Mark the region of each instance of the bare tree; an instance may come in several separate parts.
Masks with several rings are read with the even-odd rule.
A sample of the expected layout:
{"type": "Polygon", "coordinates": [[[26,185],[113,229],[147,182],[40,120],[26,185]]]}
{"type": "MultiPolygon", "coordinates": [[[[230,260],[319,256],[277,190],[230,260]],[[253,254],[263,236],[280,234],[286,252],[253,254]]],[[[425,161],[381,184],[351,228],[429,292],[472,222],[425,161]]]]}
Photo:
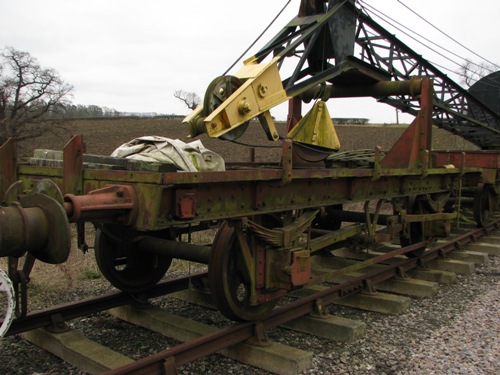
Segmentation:
{"type": "Polygon", "coordinates": [[[174,93],[174,97],[184,102],[189,109],[194,110],[201,102],[201,100],[197,94],[193,92],[188,92],[181,90],[176,90],[174,93]]]}
{"type": "Polygon", "coordinates": [[[461,77],[461,83],[468,87],[472,86],[476,82],[482,78],[496,71],[497,67],[492,64],[484,62],[476,63],[469,59],[465,59],[464,63],[459,67],[458,73],[461,77]]]}
{"type": "Polygon", "coordinates": [[[45,130],[39,125],[44,122],[46,114],[52,111],[62,110],[68,103],[73,87],[64,81],[55,70],[42,68],[36,59],[27,52],[19,51],[11,47],[7,47],[0,56],[0,145],[10,137],[20,140],[37,137],[45,130]]]}

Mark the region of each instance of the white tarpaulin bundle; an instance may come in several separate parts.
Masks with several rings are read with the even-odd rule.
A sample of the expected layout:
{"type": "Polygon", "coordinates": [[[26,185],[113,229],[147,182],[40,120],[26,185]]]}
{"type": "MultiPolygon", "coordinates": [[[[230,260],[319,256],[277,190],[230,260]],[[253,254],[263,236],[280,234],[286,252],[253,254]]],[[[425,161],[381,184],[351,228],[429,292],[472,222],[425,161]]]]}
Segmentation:
{"type": "Polygon", "coordinates": [[[111,155],[113,157],[124,158],[141,161],[173,164],[180,170],[192,172],[201,171],[225,171],[225,164],[223,158],[219,155],[205,148],[202,143],[198,140],[188,143],[175,139],[176,140],[157,136],[146,136],[134,139],[118,147],[111,155]]]}

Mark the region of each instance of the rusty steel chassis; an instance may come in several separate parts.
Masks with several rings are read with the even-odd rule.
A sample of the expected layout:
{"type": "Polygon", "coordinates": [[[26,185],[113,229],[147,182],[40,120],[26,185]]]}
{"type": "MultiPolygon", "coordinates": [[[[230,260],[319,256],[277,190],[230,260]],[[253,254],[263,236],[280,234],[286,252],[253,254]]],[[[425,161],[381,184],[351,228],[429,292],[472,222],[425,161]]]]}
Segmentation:
{"type": "MultiPolygon", "coordinates": [[[[125,366],[112,370],[107,374],[175,374],[177,367],[195,361],[229,346],[249,340],[254,343],[266,345],[267,337],[266,332],[279,325],[308,314],[320,316],[326,312],[325,307],[343,297],[366,289],[368,285],[372,285],[403,274],[417,267],[425,268],[434,259],[446,258],[452,251],[462,249],[467,243],[476,242],[483,236],[500,228],[500,220],[490,221],[484,228],[475,229],[434,247],[418,258],[402,259],[398,262],[384,263],[384,256],[371,259],[370,264],[378,263],[384,264],[384,268],[333,286],[328,289],[294,301],[274,310],[269,316],[257,322],[235,324],[218,331],[165,350],[125,366]]],[[[57,332],[66,330],[65,321],[112,308],[138,302],[137,298],[126,293],[120,292],[32,313],[22,319],[15,320],[6,334],[11,335],[42,327],[57,332]]],[[[160,283],[141,295],[142,301],[186,289],[193,282],[207,277],[206,272],[160,283]]]]}
{"type": "MultiPolygon", "coordinates": [[[[445,192],[452,192],[459,197],[463,189],[475,189],[479,186],[490,186],[492,192],[497,193],[498,154],[494,152],[486,153],[447,153],[431,152],[432,80],[423,77],[418,91],[411,85],[410,95],[420,94],[421,108],[415,119],[394,146],[383,157],[380,148],[376,147],[373,168],[334,168],[316,167],[297,169],[292,165],[293,144],[290,140],[284,139],[281,165],[212,172],[161,173],[119,170],[84,169],[83,158],[85,147],[82,137],[76,135],[64,146],[63,168],[34,166],[16,162],[16,142],[10,141],[0,147],[0,169],[3,212],[14,211],[25,223],[18,233],[0,238],[0,256],[9,256],[9,273],[15,284],[24,287],[35,258],[54,263],[61,262],[61,256],[53,256],[50,249],[36,249],[30,252],[29,246],[45,246],[49,238],[59,247],[58,239],[69,236],[69,232],[53,224],[62,222],[38,213],[43,205],[29,199],[23,199],[23,194],[33,188],[39,181],[48,179],[54,182],[65,195],[61,204],[70,222],[117,223],[123,230],[135,230],[141,238],[139,250],[157,252],[163,255],[208,263],[210,249],[169,239],[160,239],[148,235],[168,230],[177,234],[206,227],[228,219],[236,228],[244,224],[246,219],[279,212],[315,209],[348,202],[366,202],[372,200],[387,200],[445,192]],[[17,270],[17,259],[28,249],[27,263],[23,270],[17,270]]],[[[247,260],[254,264],[252,285],[257,289],[264,286],[275,291],[266,293],[254,289],[252,304],[258,304],[284,295],[286,291],[308,284],[312,271],[291,255],[295,249],[286,249],[289,256],[274,258],[279,260],[273,265],[262,251],[255,251],[247,260]],[[281,275],[275,285],[269,279],[271,274],[287,274],[285,283],[281,275]]],[[[332,245],[365,230],[373,243],[377,238],[369,211],[366,213],[366,227],[352,226],[339,232],[332,231],[308,241],[308,248],[299,249],[302,258],[332,245]]],[[[403,209],[387,220],[393,234],[406,230],[411,222],[442,223],[457,219],[457,213],[422,213],[414,214],[403,209]]],[[[5,219],[1,224],[3,233],[15,231],[5,219]]],[[[426,225],[426,237],[434,236],[436,225],[426,225]]]]}

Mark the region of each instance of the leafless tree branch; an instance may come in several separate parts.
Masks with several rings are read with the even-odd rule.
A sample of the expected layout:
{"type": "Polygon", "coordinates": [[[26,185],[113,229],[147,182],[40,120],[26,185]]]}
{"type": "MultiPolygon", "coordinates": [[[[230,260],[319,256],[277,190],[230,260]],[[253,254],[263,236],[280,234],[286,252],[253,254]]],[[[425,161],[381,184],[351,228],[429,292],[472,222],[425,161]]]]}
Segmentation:
{"type": "Polygon", "coordinates": [[[9,138],[24,139],[40,136],[40,126],[29,126],[29,124],[39,124],[50,111],[61,105],[69,105],[73,86],[65,82],[54,69],[42,68],[36,59],[27,52],[20,51],[8,46],[0,55],[0,144],[4,142],[9,138]]]}
{"type": "Polygon", "coordinates": [[[191,110],[194,110],[201,102],[201,100],[196,93],[192,92],[188,92],[181,90],[176,90],[174,93],[174,97],[184,102],[187,107],[191,110]]]}

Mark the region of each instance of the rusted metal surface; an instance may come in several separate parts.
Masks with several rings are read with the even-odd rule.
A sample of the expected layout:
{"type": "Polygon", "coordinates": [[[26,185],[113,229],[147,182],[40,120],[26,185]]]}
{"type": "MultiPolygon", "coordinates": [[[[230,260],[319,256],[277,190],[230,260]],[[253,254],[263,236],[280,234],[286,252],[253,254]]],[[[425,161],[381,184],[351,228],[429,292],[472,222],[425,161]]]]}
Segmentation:
{"type": "MultiPolygon", "coordinates": [[[[298,208],[305,208],[331,205],[349,201],[361,201],[413,194],[423,194],[452,189],[462,177],[460,169],[431,168],[426,171],[428,177],[422,179],[422,171],[399,168],[383,168],[378,171],[377,180],[373,181],[374,173],[373,169],[291,169],[291,159],[283,169],[269,170],[260,169],[222,172],[188,173],[148,173],[117,171],[84,170],[83,179],[86,194],[99,189],[106,185],[122,185],[126,183],[134,188],[137,198],[138,213],[135,227],[145,230],[156,230],[174,225],[179,225],[194,221],[214,220],[223,218],[249,216],[298,208]]],[[[467,179],[464,183],[475,187],[482,176],[478,169],[467,168],[467,179]]],[[[26,185],[33,179],[21,165],[18,172],[23,176],[26,185]]],[[[38,170],[36,178],[40,178],[43,171],[38,170]]],[[[288,150],[294,146],[285,143],[288,150]]]]}
{"type": "Polygon", "coordinates": [[[141,252],[158,254],[160,255],[192,261],[203,264],[208,264],[211,251],[211,247],[182,242],[160,238],[149,236],[141,236],[138,240],[138,248],[141,252]]]}
{"type": "MultiPolygon", "coordinates": [[[[330,172],[325,170],[309,171],[298,171],[294,170],[290,181],[283,184],[281,180],[275,181],[229,182],[223,184],[201,184],[196,187],[193,198],[196,202],[196,208],[195,215],[197,220],[212,220],[230,217],[238,217],[256,215],[302,208],[311,208],[336,204],[348,201],[362,201],[374,199],[388,198],[413,194],[424,194],[448,190],[457,184],[459,179],[458,170],[454,173],[436,174],[434,170],[424,181],[421,175],[405,175],[383,176],[373,182],[370,170],[346,171],[339,171],[330,172]],[[360,176],[347,176],[356,173],[360,176]],[[342,172],[347,175],[342,177],[342,172]]],[[[176,217],[176,207],[172,204],[174,191],[166,189],[161,199],[161,211],[164,216],[160,217],[155,228],[165,227],[180,222],[176,217]]],[[[471,179],[474,175],[477,182],[480,177],[480,172],[471,172],[471,179]]],[[[182,190],[182,186],[176,184],[172,190],[182,190]]]]}
{"type": "Polygon", "coordinates": [[[85,152],[85,146],[82,136],[75,136],[64,146],[63,155],[63,192],[66,194],[83,194],[82,180],[83,164],[83,156],[85,152]]]}
{"type": "Polygon", "coordinates": [[[432,147],[432,96],[433,90],[432,81],[428,79],[423,79],[422,83],[420,103],[421,107],[415,119],[381,161],[381,165],[386,168],[406,168],[411,169],[428,167],[428,159],[424,156],[432,147]]]}
{"type": "Polygon", "coordinates": [[[15,202],[7,207],[0,206],[0,244],[1,256],[9,256],[20,257],[27,251],[36,258],[46,263],[57,264],[64,262],[68,257],[70,249],[70,238],[66,215],[61,205],[57,201],[44,194],[36,193],[22,197],[19,203],[15,202]]]}
{"type": "Polygon", "coordinates": [[[433,166],[438,167],[448,165],[452,165],[456,167],[466,166],[469,167],[476,167],[492,169],[500,169],[500,152],[494,151],[486,151],[469,150],[465,151],[433,151],[431,157],[433,166]]]}
{"type": "Polygon", "coordinates": [[[129,225],[133,224],[137,216],[138,209],[139,209],[135,192],[133,187],[129,185],[111,185],[104,188],[92,191],[85,195],[77,196],[70,194],[64,195],[64,206],[70,222],[83,221],[109,222],[124,225],[129,225]]]}
{"type": "Polygon", "coordinates": [[[28,208],[24,208],[19,204],[14,204],[7,207],[0,207],[0,256],[12,256],[19,257],[25,254],[28,248],[36,248],[46,242],[48,233],[48,224],[42,209],[38,207],[28,208]]]}
{"type": "Polygon", "coordinates": [[[6,143],[0,146],[0,202],[5,199],[5,194],[7,190],[17,179],[17,165],[16,161],[17,155],[16,149],[17,149],[15,141],[13,139],[9,139],[6,143]]]}
{"type": "Polygon", "coordinates": [[[192,189],[186,190],[176,190],[176,216],[181,219],[194,219],[196,215],[196,201],[197,199],[196,194],[196,190],[192,189]]]}

